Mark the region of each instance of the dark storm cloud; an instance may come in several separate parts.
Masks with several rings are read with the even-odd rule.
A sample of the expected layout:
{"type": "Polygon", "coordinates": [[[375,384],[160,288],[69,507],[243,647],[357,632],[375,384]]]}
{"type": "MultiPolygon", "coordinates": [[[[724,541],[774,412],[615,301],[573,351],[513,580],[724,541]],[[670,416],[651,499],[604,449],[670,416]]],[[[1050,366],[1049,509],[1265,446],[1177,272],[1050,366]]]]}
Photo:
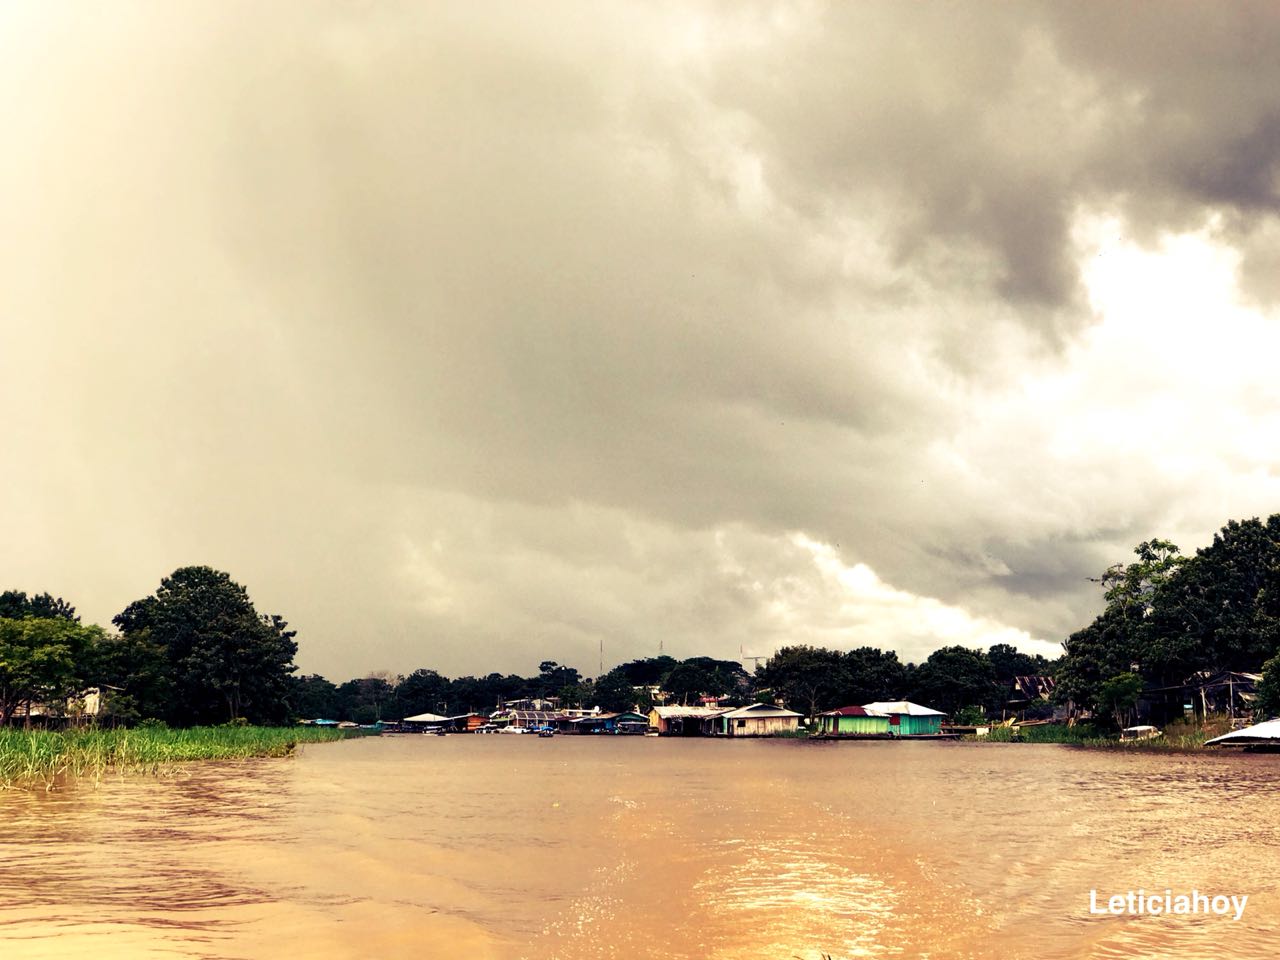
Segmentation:
{"type": "MultiPolygon", "coordinates": [[[[1037,401],[1025,384],[1071,379],[1096,321],[1080,276],[1082,217],[1111,215],[1143,243],[1211,222],[1245,253],[1244,278],[1264,301],[1277,197],[1278,21],[1267,5],[1137,7],[957,4],[536,5],[294,4],[10,8],[0,75],[11,124],[0,172],[13,228],[4,239],[5,338],[0,393],[30,456],[4,507],[13,585],[72,594],[103,620],[184,561],[223,565],[304,629],[304,666],[340,673],[370,668],[525,669],[545,655],[588,665],[602,635],[620,659],[652,651],[656,639],[693,654],[814,637],[895,643],[914,593],[992,620],[947,636],[986,636],[1008,625],[1056,640],[1086,616],[1097,595],[1085,578],[1166,523],[1203,537],[1220,517],[1178,509],[1204,492],[1188,477],[1152,482],[1146,453],[1086,442],[1071,458],[1055,452],[1074,396],[1037,401]],[[880,616],[880,634],[838,630],[880,616]]],[[[1253,486],[1221,508],[1253,509],[1266,498],[1253,486]]]]}

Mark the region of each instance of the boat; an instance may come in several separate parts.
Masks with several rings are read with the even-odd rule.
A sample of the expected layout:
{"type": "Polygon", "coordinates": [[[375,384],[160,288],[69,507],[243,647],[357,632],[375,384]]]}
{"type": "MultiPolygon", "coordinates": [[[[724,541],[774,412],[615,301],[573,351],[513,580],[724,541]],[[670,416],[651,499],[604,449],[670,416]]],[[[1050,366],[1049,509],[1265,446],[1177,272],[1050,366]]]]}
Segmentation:
{"type": "Polygon", "coordinates": [[[1280,719],[1272,719],[1207,740],[1204,746],[1239,746],[1251,751],[1268,751],[1280,748],[1280,719]]]}
{"type": "Polygon", "coordinates": [[[554,736],[556,731],[553,728],[547,727],[538,728],[537,735],[540,738],[549,738],[554,736]]]}
{"type": "Polygon", "coordinates": [[[1137,725],[1125,728],[1121,732],[1120,737],[1120,741],[1125,742],[1133,742],[1154,739],[1162,736],[1162,732],[1154,726],[1150,725],[1137,725]]]}

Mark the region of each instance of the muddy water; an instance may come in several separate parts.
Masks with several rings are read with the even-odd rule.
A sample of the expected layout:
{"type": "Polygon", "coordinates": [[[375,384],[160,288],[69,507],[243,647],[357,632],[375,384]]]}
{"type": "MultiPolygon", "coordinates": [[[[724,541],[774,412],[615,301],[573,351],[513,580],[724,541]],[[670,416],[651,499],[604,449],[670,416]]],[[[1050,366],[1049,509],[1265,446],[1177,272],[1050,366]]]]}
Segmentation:
{"type": "Polygon", "coordinates": [[[193,766],[165,779],[125,778],[55,794],[0,793],[0,958],[565,958],[684,958],[743,960],[801,957],[1006,958],[1271,957],[1280,949],[1280,757],[1126,755],[1027,745],[667,741],[644,738],[453,737],[396,737],[309,747],[293,759],[193,766]],[[1243,918],[1090,916],[1089,898],[1140,889],[1249,896],[1243,918]]]}

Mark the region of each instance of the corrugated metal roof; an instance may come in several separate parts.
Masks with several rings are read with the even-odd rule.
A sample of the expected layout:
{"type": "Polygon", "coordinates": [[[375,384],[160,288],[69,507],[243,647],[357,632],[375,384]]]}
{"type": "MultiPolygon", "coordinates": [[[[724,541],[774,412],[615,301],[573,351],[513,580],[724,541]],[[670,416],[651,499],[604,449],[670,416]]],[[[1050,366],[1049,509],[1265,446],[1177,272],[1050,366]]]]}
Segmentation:
{"type": "Polygon", "coordinates": [[[403,718],[403,722],[442,722],[451,719],[431,713],[425,713],[417,715],[403,718]]]}
{"type": "Polygon", "coordinates": [[[672,706],[658,706],[654,708],[660,718],[664,719],[688,717],[693,718],[708,718],[723,715],[728,708],[674,705],[672,706]]]}
{"type": "Polygon", "coordinates": [[[762,718],[769,717],[801,717],[802,715],[796,712],[772,705],[757,703],[749,706],[729,711],[720,715],[725,719],[734,719],[752,717],[762,718]]]}
{"type": "Polygon", "coordinates": [[[887,702],[877,702],[863,705],[864,709],[872,715],[946,716],[943,712],[906,701],[891,701],[887,702]]]}
{"type": "Polygon", "coordinates": [[[819,714],[821,716],[871,716],[862,706],[853,705],[838,708],[819,714]]]}

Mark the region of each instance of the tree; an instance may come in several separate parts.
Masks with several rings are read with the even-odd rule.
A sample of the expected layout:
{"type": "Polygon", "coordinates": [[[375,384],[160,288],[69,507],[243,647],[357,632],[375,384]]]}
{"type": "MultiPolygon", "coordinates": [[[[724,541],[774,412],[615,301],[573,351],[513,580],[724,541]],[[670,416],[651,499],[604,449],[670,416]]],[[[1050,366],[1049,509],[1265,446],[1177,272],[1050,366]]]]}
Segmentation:
{"type": "Polygon", "coordinates": [[[1148,674],[1158,672],[1157,661],[1167,668],[1174,659],[1171,643],[1162,652],[1154,639],[1161,635],[1161,612],[1173,609],[1169,597],[1175,596],[1189,560],[1179,555],[1179,548],[1169,540],[1154,539],[1140,544],[1134,549],[1138,561],[1128,565],[1114,564],[1097,580],[1104,588],[1105,609],[1091,624],[1070,636],[1064,643],[1065,654],[1057,666],[1054,700],[1085,709],[1097,708],[1102,685],[1107,679],[1136,668],[1148,674]]]}
{"type": "Polygon", "coordinates": [[[757,669],[756,688],[769,690],[789,708],[813,716],[821,711],[844,705],[837,702],[849,685],[845,674],[846,664],[845,655],[837,651],[805,645],[783,647],[757,669]]]}
{"type": "Polygon", "coordinates": [[[396,710],[395,689],[387,679],[377,676],[370,676],[347,681],[338,687],[341,719],[363,724],[371,724],[386,719],[398,718],[400,711],[396,710]]]}
{"type": "Polygon", "coordinates": [[[839,673],[838,696],[839,703],[833,703],[832,707],[862,704],[872,702],[899,699],[906,684],[906,671],[895,652],[869,647],[859,647],[844,654],[842,669],[839,673]]]}
{"type": "Polygon", "coordinates": [[[102,637],[101,628],[94,626],[85,627],[66,617],[39,618],[28,616],[22,619],[0,618],[0,725],[7,725],[17,711],[34,703],[63,699],[78,693],[86,685],[85,676],[90,650],[102,637]]]}
{"type": "Polygon", "coordinates": [[[419,668],[400,681],[395,690],[400,710],[404,716],[412,716],[424,713],[444,714],[448,708],[451,685],[449,679],[433,670],[419,668]]]}
{"type": "Polygon", "coordinates": [[[1265,662],[1262,673],[1262,679],[1257,688],[1256,715],[1264,719],[1280,717],[1280,654],[1265,662]]]}
{"type": "Polygon", "coordinates": [[[984,652],[959,646],[948,646],[936,651],[914,671],[912,679],[915,694],[923,703],[950,715],[962,707],[975,706],[991,709],[1002,700],[1002,692],[997,683],[994,668],[984,652]]]}
{"type": "Polygon", "coordinates": [[[715,674],[701,665],[691,662],[684,662],[676,665],[661,681],[662,691],[682,703],[687,704],[692,700],[696,701],[704,695],[718,695],[721,691],[717,689],[719,685],[715,674]]]}
{"type": "Polygon", "coordinates": [[[547,660],[539,664],[539,676],[530,681],[533,696],[544,698],[559,697],[567,693],[571,696],[581,682],[581,675],[577,669],[561,666],[557,661],[547,660]]]}
{"type": "Polygon", "coordinates": [[[290,679],[289,701],[295,718],[304,719],[337,719],[341,711],[341,699],[336,685],[319,675],[309,675],[290,679]]]}
{"type": "Polygon", "coordinates": [[[287,717],[288,679],[295,669],[292,659],[297,649],[295,633],[279,615],[258,615],[245,589],[226,574],[205,566],[182,567],[163,580],[155,594],[131,604],[113,620],[127,638],[149,630],[149,639],[163,648],[174,690],[164,718],[179,724],[207,723],[244,717],[252,722],[280,721],[287,717]]]}
{"type": "Polygon", "coordinates": [[[594,686],[594,700],[605,711],[619,712],[633,709],[639,699],[637,690],[628,680],[625,672],[620,668],[615,668],[597,679],[594,686]]]}
{"type": "Polygon", "coordinates": [[[46,592],[29,598],[24,591],[9,590],[0,594],[0,618],[19,620],[28,617],[43,619],[65,619],[80,622],[74,607],[61,598],[56,598],[46,592]]]}
{"type": "Polygon", "coordinates": [[[1051,666],[1050,662],[1041,655],[1030,655],[1018,650],[1012,644],[993,644],[987,651],[987,656],[991,663],[998,681],[1005,685],[1017,676],[1041,676],[1047,674],[1051,666]]]}
{"type": "Polygon", "coordinates": [[[1111,677],[1101,685],[1097,700],[1099,709],[1111,712],[1117,726],[1123,728],[1130,713],[1136,705],[1143,687],[1142,677],[1132,672],[1125,672],[1111,677]]]}
{"type": "Polygon", "coordinates": [[[620,670],[626,678],[628,682],[634,686],[650,687],[659,685],[661,681],[679,662],[676,658],[664,655],[656,657],[639,659],[622,664],[615,669],[620,670]]]}
{"type": "Polygon", "coordinates": [[[127,634],[107,634],[94,647],[92,662],[92,681],[101,688],[102,714],[111,720],[129,722],[149,718],[162,719],[168,715],[173,696],[173,686],[165,647],[153,641],[150,629],[140,629],[127,634]]]}

